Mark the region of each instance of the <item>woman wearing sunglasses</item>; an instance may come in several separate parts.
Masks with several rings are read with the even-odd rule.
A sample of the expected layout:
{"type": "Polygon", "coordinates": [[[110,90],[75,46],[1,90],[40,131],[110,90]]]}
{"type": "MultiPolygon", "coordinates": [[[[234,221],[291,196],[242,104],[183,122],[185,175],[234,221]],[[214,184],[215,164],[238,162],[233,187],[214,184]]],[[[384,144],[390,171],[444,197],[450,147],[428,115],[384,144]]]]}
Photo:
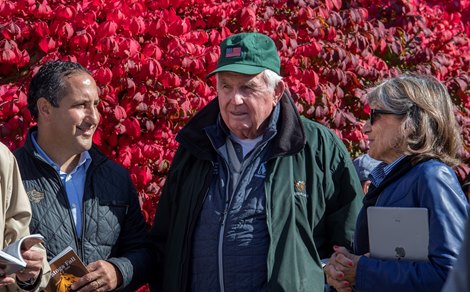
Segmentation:
{"type": "Polygon", "coordinates": [[[364,200],[364,205],[357,219],[354,246],[354,251],[350,252],[343,247],[335,247],[335,251],[325,268],[328,283],[339,291],[401,291],[440,291],[452,266],[456,259],[463,239],[464,227],[467,216],[468,203],[452,167],[458,164],[457,154],[462,144],[450,97],[444,85],[434,78],[426,76],[405,75],[385,81],[373,89],[367,97],[371,110],[370,120],[364,125],[363,132],[368,135],[369,145],[368,153],[372,158],[382,161],[371,173],[370,178],[372,183],[364,200]],[[366,209],[370,206],[399,207],[422,207],[428,209],[429,223],[428,261],[388,260],[369,257],[369,244],[366,209]]]}

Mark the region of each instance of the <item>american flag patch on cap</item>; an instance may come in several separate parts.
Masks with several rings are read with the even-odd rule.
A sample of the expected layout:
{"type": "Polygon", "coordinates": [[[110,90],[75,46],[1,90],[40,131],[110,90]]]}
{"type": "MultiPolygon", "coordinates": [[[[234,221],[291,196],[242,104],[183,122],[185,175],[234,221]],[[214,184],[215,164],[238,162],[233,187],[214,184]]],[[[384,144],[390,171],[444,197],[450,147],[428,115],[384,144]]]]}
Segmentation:
{"type": "Polygon", "coordinates": [[[226,48],[225,57],[240,57],[241,53],[241,47],[228,47],[230,48],[226,48]]]}

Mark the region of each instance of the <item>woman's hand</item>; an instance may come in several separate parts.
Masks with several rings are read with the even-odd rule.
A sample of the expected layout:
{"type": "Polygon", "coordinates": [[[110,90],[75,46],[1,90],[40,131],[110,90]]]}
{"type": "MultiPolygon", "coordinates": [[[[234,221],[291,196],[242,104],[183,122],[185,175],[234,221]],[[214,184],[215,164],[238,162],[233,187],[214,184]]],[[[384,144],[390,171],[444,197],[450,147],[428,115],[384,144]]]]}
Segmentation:
{"type": "Polygon", "coordinates": [[[334,287],[338,292],[342,292],[351,291],[353,286],[355,285],[355,281],[357,264],[359,260],[360,256],[352,255],[345,247],[334,246],[335,253],[331,256],[329,261],[327,265],[325,266],[324,271],[326,274],[328,284],[334,287]]]}

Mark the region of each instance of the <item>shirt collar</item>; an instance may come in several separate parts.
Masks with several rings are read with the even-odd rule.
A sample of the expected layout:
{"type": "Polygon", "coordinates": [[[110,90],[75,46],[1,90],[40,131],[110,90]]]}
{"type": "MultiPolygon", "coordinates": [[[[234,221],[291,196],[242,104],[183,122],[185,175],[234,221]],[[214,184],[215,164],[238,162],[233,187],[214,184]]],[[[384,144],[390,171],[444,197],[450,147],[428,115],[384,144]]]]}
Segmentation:
{"type": "MultiPolygon", "coordinates": [[[[60,170],[60,166],[53,161],[45,152],[36,141],[37,132],[33,132],[31,136],[33,144],[36,150],[41,157],[52,167],[60,174],[64,174],[64,172],[60,170]]],[[[73,174],[77,169],[83,165],[85,165],[86,170],[90,164],[92,159],[88,151],[85,151],[80,154],[80,158],[78,163],[74,169],[69,173],[73,174]]]]}
{"type": "Polygon", "coordinates": [[[384,179],[392,170],[398,163],[406,157],[405,155],[401,155],[401,156],[392,162],[392,163],[388,164],[384,162],[380,163],[378,166],[373,169],[369,175],[369,178],[372,184],[377,188],[384,179]]]}

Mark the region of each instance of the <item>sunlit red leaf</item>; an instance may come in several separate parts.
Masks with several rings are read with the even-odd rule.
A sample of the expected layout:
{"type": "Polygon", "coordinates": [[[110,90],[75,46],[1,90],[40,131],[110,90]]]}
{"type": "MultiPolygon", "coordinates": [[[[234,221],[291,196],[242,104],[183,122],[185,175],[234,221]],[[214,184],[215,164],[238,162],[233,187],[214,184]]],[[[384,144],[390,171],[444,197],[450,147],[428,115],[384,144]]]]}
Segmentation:
{"type": "Polygon", "coordinates": [[[319,43],[315,41],[310,42],[312,43],[306,45],[297,47],[296,51],[300,54],[307,57],[312,57],[316,56],[320,53],[322,49],[322,45],[319,43]]]}
{"type": "Polygon", "coordinates": [[[114,110],[114,115],[116,119],[116,120],[121,121],[127,118],[127,114],[124,108],[118,105],[117,105],[114,110]]]}
{"type": "Polygon", "coordinates": [[[148,30],[151,35],[160,37],[165,36],[168,32],[168,26],[165,20],[161,18],[156,21],[150,23],[149,28],[148,30]]]}
{"type": "Polygon", "coordinates": [[[145,166],[136,166],[132,168],[131,173],[131,177],[133,177],[133,181],[138,185],[143,186],[147,185],[152,179],[152,174],[149,168],[145,166]]]}
{"type": "Polygon", "coordinates": [[[128,38],[124,38],[119,42],[119,46],[122,51],[130,57],[134,57],[137,53],[139,53],[141,48],[139,42],[138,42],[134,39],[128,38]]]}
{"type": "Polygon", "coordinates": [[[142,49],[142,53],[146,56],[152,58],[156,60],[160,60],[162,56],[162,52],[158,45],[154,43],[145,43],[142,49]]]}
{"type": "Polygon", "coordinates": [[[153,59],[147,59],[144,64],[142,69],[142,73],[148,77],[146,78],[157,78],[161,75],[162,71],[162,68],[160,64],[157,60],[153,59]]]}
{"type": "Polygon", "coordinates": [[[241,10],[241,25],[244,27],[254,27],[256,24],[256,11],[250,6],[248,7],[246,7],[241,10]]]}
{"type": "Polygon", "coordinates": [[[100,84],[105,85],[110,83],[112,79],[113,75],[111,70],[109,68],[105,68],[101,67],[96,70],[93,75],[94,75],[95,80],[100,84]]]}
{"type": "Polygon", "coordinates": [[[14,1],[0,1],[0,16],[5,17],[5,18],[9,15],[14,14],[12,13],[16,10],[16,6],[14,1]]]}
{"type": "Polygon", "coordinates": [[[125,120],[121,123],[124,125],[125,129],[125,134],[126,132],[129,136],[134,137],[136,138],[140,136],[141,132],[140,124],[139,124],[138,120],[133,117],[130,117],[125,120]]]}
{"type": "Polygon", "coordinates": [[[55,14],[57,18],[67,20],[71,19],[75,14],[75,10],[73,6],[65,6],[61,5],[55,9],[55,14]]]}
{"type": "Polygon", "coordinates": [[[107,21],[99,25],[99,27],[97,33],[97,38],[100,39],[106,37],[114,36],[118,27],[117,23],[113,21],[107,21]]]}
{"type": "Polygon", "coordinates": [[[188,18],[187,18],[177,21],[174,22],[169,25],[168,30],[169,33],[177,36],[182,35],[188,32],[191,27],[191,26],[190,22],[188,18]]]}
{"type": "Polygon", "coordinates": [[[43,2],[37,1],[38,2],[34,5],[30,6],[31,12],[32,10],[33,15],[39,19],[43,18],[47,18],[52,14],[52,10],[50,6],[48,5],[47,1],[41,1],[43,2]]]}
{"type": "Polygon", "coordinates": [[[1,29],[1,33],[5,39],[12,40],[16,38],[16,36],[22,35],[21,34],[21,30],[19,26],[13,22],[11,22],[7,24],[1,29]]]}
{"type": "Polygon", "coordinates": [[[134,35],[138,35],[144,33],[146,29],[146,25],[143,18],[141,17],[136,17],[131,19],[129,28],[131,33],[134,35]]]}
{"type": "Polygon", "coordinates": [[[0,43],[0,63],[13,64],[14,64],[18,63],[21,55],[21,53],[18,48],[16,43],[14,41],[10,40],[1,40],[0,43]]]}
{"type": "Polygon", "coordinates": [[[115,53],[119,51],[119,45],[115,38],[113,37],[105,37],[107,38],[103,38],[96,44],[95,48],[101,53],[106,54],[115,55],[115,53]]]}
{"type": "Polygon", "coordinates": [[[161,77],[159,79],[162,83],[163,86],[169,88],[179,87],[181,83],[181,79],[176,74],[169,72],[163,72],[161,77]]]}
{"type": "Polygon", "coordinates": [[[120,153],[118,159],[121,165],[122,165],[127,168],[129,168],[130,167],[132,163],[132,159],[131,150],[128,148],[127,147],[124,151],[120,151],[120,153]]]}
{"type": "Polygon", "coordinates": [[[90,35],[84,31],[79,31],[70,41],[70,46],[72,50],[77,51],[85,51],[88,47],[89,46],[92,39],[90,35]]]}
{"type": "Polygon", "coordinates": [[[39,45],[40,49],[44,52],[47,53],[52,50],[55,49],[56,45],[56,42],[51,38],[44,38],[40,40],[39,45]]]}
{"type": "Polygon", "coordinates": [[[68,40],[72,37],[74,33],[74,29],[70,23],[66,22],[58,21],[54,21],[51,26],[50,28],[51,34],[59,36],[59,38],[63,38],[64,40],[68,40]]]}

